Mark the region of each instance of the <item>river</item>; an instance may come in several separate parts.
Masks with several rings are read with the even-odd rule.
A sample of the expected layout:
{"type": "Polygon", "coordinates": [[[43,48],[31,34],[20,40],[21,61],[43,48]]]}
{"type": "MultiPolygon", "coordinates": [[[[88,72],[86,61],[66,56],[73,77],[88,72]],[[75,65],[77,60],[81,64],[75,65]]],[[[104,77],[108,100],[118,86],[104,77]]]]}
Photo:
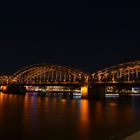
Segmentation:
{"type": "Polygon", "coordinates": [[[140,96],[127,97],[121,98],[106,98],[103,100],[97,100],[77,99],[54,97],[47,97],[23,95],[11,95],[0,93],[0,139],[5,140],[11,140],[9,139],[18,140],[53,140],[120,140],[130,134],[139,130],[140,130],[140,96]]]}

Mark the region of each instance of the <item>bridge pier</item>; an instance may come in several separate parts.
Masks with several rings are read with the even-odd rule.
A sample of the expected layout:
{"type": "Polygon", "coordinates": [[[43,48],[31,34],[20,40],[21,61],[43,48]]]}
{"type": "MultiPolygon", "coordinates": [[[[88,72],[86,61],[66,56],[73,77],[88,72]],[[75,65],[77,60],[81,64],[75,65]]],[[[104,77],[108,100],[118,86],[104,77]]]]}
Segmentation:
{"type": "Polygon", "coordinates": [[[8,85],[6,86],[2,86],[2,92],[9,94],[24,94],[24,96],[26,92],[26,88],[24,86],[18,85],[8,85]]]}
{"type": "Polygon", "coordinates": [[[3,92],[6,92],[7,90],[7,86],[1,86],[0,90],[3,92]]]}
{"type": "Polygon", "coordinates": [[[84,99],[104,99],[105,97],[105,88],[103,87],[89,86],[91,85],[85,85],[81,87],[81,92],[83,100],[84,99]]]}
{"type": "Polygon", "coordinates": [[[81,87],[81,91],[82,97],[83,99],[87,99],[88,97],[88,87],[90,86],[87,85],[85,85],[81,87]]]}
{"type": "Polygon", "coordinates": [[[88,90],[88,98],[91,99],[104,99],[105,97],[105,88],[104,87],[100,87],[90,86],[88,90]]]}

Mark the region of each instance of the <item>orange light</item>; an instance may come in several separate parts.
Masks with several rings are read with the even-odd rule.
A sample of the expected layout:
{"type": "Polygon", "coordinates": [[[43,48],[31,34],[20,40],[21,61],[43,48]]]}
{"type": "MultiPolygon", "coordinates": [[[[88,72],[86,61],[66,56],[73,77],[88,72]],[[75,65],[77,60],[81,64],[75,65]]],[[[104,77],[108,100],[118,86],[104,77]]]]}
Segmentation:
{"type": "Polygon", "coordinates": [[[7,90],[7,86],[1,86],[2,91],[6,91],[7,90]]]}
{"type": "Polygon", "coordinates": [[[85,86],[81,87],[82,98],[87,98],[88,96],[88,86],[85,86]]]}

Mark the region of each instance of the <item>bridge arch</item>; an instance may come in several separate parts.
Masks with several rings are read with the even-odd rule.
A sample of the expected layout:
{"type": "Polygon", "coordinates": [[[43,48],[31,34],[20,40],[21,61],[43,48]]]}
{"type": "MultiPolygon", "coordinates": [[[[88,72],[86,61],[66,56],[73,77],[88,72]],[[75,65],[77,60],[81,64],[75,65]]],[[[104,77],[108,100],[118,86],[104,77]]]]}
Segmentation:
{"type": "Polygon", "coordinates": [[[59,65],[45,64],[36,64],[24,68],[18,71],[13,75],[12,75],[8,81],[8,83],[15,83],[34,84],[34,83],[38,84],[42,84],[47,82],[50,83],[61,83],[59,82],[68,83],[72,83],[76,82],[83,83],[88,82],[89,76],[89,74],[80,70],[79,70],[69,67],[59,65]]]}
{"type": "Polygon", "coordinates": [[[129,62],[121,64],[100,70],[96,72],[92,73],[92,81],[102,83],[102,82],[105,83],[109,83],[109,82],[113,83],[117,82],[115,83],[130,83],[128,82],[133,83],[140,82],[140,61],[132,61],[134,62],[129,62]]]}

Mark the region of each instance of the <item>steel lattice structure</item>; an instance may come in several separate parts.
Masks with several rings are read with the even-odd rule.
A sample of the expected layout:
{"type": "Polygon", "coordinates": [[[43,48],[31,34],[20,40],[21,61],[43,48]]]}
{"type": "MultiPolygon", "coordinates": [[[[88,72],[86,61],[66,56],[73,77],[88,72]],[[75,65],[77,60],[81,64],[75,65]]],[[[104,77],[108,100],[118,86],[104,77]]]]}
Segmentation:
{"type": "Polygon", "coordinates": [[[67,83],[93,83],[140,83],[140,61],[132,61],[134,62],[130,62],[122,64],[121,64],[114,66],[101,70],[98,71],[91,74],[69,67],[59,65],[45,64],[37,64],[26,67],[18,71],[14,74],[12,76],[8,76],[4,75],[0,76],[0,84],[6,83],[9,84],[13,83],[22,84],[41,84],[50,83],[54,84],[56,83],[60,84],[67,83]]]}
{"type": "Polygon", "coordinates": [[[10,78],[8,81],[8,83],[29,84],[35,84],[52,83],[72,83],[76,82],[83,83],[88,82],[89,76],[89,74],[84,72],[80,70],[74,69],[70,67],[66,67],[58,65],[46,64],[35,64],[37,65],[32,65],[24,68],[18,71],[12,76],[10,78]]]}
{"type": "Polygon", "coordinates": [[[134,62],[129,62],[122,64],[121,64],[107,68],[96,72],[92,74],[92,80],[93,82],[106,83],[110,82],[111,83],[122,83],[120,82],[125,83],[135,83],[140,82],[140,61],[132,61],[134,62]]]}
{"type": "Polygon", "coordinates": [[[3,83],[7,83],[7,82],[10,77],[11,76],[5,75],[1,75],[0,78],[0,84],[3,83]]]}

